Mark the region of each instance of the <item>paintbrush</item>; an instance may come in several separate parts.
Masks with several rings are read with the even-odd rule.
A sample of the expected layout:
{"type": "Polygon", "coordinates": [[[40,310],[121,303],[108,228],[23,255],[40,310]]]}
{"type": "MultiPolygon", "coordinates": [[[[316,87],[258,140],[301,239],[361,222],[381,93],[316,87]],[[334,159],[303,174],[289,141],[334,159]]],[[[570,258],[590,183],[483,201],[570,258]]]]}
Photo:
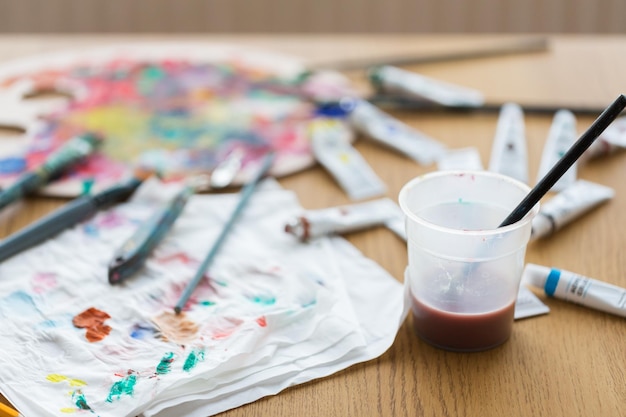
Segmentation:
{"type": "Polygon", "coordinates": [[[315,69],[350,70],[369,68],[373,66],[384,65],[393,65],[397,66],[408,65],[414,65],[430,63],[455,61],[513,54],[536,52],[542,52],[547,50],[548,46],[547,38],[543,37],[528,37],[530,38],[513,39],[485,46],[473,46],[447,52],[423,53],[408,54],[383,57],[368,58],[342,59],[329,62],[309,63],[308,68],[315,69]]]}
{"type": "Polygon", "coordinates": [[[0,242],[0,262],[20,252],[38,244],[68,228],[93,216],[97,211],[102,210],[127,199],[153,171],[138,169],[129,180],[121,184],[113,186],[99,193],[92,195],[85,195],[75,199],[30,225],[13,234],[0,242]]]}
{"type": "Polygon", "coordinates": [[[242,188],[240,198],[230,217],[224,226],[218,237],[192,279],[185,289],[179,300],[174,308],[175,313],[179,314],[193,292],[204,276],[206,271],[214,259],[234,224],[248,202],[260,181],[270,169],[274,160],[274,152],[269,152],[265,157],[260,167],[251,180],[242,188]]]}
{"type": "Polygon", "coordinates": [[[46,159],[41,166],[23,174],[12,184],[0,193],[0,209],[25,196],[33,193],[57,177],[65,171],[71,166],[77,163],[97,149],[103,141],[101,137],[91,133],[86,133],[75,137],[66,142],[46,159]]]}
{"type": "Polygon", "coordinates": [[[529,193],[507,217],[498,227],[503,227],[512,224],[522,219],[534,206],[552,187],[606,128],[610,125],[626,106],[626,97],[622,94],[608,107],[603,111],[587,130],[569,149],[544,177],[543,177],[529,193]]]}
{"type": "Polygon", "coordinates": [[[206,176],[199,176],[193,178],[167,203],[145,222],[141,224],[135,233],[116,251],[108,268],[108,275],[109,283],[114,284],[121,283],[143,267],[150,254],[166,234],[183,210],[189,199],[197,190],[207,188],[210,179],[206,176]]]}

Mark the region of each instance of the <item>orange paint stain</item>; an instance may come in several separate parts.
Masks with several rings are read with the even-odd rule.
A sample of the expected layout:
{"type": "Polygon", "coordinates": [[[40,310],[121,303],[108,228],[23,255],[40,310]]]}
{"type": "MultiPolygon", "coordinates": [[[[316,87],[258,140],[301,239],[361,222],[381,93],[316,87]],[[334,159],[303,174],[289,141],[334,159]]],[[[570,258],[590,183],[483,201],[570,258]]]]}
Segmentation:
{"type": "Polygon", "coordinates": [[[176,314],[172,311],[163,311],[162,313],[152,318],[152,321],[158,329],[160,335],[163,340],[170,341],[180,344],[186,344],[196,339],[199,328],[197,324],[186,317],[184,313],[176,314]]]}
{"type": "Polygon", "coordinates": [[[104,323],[107,319],[112,318],[109,314],[92,307],[75,316],[72,321],[73,325],[78,328],[82,328],[86,329],[85,337],[91,343],[103,340],[110,332],[112,328],[104,323]]]}
{"type": "Polygon", "coordinates": [[[264,316],[262,316],[258,318],[257,317],[256,321],[258,325],[262,327],[266,327],[267,325],[266,317],[264,316]]]}

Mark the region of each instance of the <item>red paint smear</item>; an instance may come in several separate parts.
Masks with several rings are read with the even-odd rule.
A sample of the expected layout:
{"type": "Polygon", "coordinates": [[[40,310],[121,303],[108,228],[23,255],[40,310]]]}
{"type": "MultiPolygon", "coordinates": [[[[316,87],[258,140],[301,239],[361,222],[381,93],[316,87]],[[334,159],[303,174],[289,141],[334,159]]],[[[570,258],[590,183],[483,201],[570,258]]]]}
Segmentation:
{"type": "Polygon", "coordinates": [[[184,264],[189,264],[196,261],[191,258],[185,253],[184,252],[180,252],[164,257],[159,258],[156,260],[160,263],[167,263],[175,261],[179,261],[183,263],[184,264]]]}
{"type": "Polygon", "coordinates": [[[266,327],[267,325],[266,317],[264,316],[262,316],[256,319],[257,324],[262,327],[266,327]]]}
{"type": "Polygon", "coordinates": [[[110,332],[112,328],[104,323],[107,319],[112,318],[109,314],[92,307],[75,316],[72,321],[73,325],[78,328],[86,328],[86,338],[91,343],[103,340],[110,332]]]}

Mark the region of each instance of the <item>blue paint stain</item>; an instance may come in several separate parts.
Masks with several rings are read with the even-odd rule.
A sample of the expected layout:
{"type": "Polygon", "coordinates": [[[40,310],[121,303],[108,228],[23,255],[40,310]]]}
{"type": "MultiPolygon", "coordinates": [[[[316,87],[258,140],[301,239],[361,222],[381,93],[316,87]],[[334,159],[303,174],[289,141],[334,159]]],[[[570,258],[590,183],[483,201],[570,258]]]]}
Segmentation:
{"type": "Polygon", "coordinates": [[[17,174],[22,172],[26,170],[27,166],[25,158],[15,157],[8,157],[10,158],[0,159],[0,174],[17,174]]]}
{"type": "Polygon", "coordinates": [[[135,339],[143,339],[149,337],[153,337],[157,330],[152,326],[148,324],[135,324],[131,330],[130,336],[135,339]]]}
{"type": "Polygon", "coordinates": [[[83,230],[86,235],[93,237],[98,237],[99,233],[99,231],[97,227],[92,223],[87,223],[83,225],[83,230]]]}
{"type": "Polygon", "coordinates": [[[32,297],[27,293],[23,291],[17,291],[0,300],[0,313],[3,317],[30,316],[38,314],[41,315],[41,313],[37,307],[32,297]]]}

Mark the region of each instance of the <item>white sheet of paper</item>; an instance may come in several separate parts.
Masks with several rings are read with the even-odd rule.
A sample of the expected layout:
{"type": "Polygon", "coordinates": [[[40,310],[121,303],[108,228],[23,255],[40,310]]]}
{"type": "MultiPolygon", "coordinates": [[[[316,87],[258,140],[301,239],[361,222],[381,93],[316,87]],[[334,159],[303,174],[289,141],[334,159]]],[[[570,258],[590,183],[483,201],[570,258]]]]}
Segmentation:
{"type": "Polygon", "coordinates": [[[207,416],[277,393],[289,386],[329,375],[355,363],[378,357],[390,346],[406,313],[401,284],[340,237],[320,239],[304,245],[282,231],[285,220],[302,210],[292,192],[264,187],[253,196],[207,273],[208,278],[199,285],[174,330],[158,321],[159,314],[170,311],[239,199],[235,194],[194,196],[143,270],[120,286],[109,286],[106,271],[113,252],[175,189],[148,180],[129,203],[122,204],[0,264],[0,318],[4,326],[0,336],[0,391],[25,415],[58,416],[89,409],[99,416],[207,416]],[[98,319],[75,326],[72,321],[91,309],[105,313],[98,319]]]}

